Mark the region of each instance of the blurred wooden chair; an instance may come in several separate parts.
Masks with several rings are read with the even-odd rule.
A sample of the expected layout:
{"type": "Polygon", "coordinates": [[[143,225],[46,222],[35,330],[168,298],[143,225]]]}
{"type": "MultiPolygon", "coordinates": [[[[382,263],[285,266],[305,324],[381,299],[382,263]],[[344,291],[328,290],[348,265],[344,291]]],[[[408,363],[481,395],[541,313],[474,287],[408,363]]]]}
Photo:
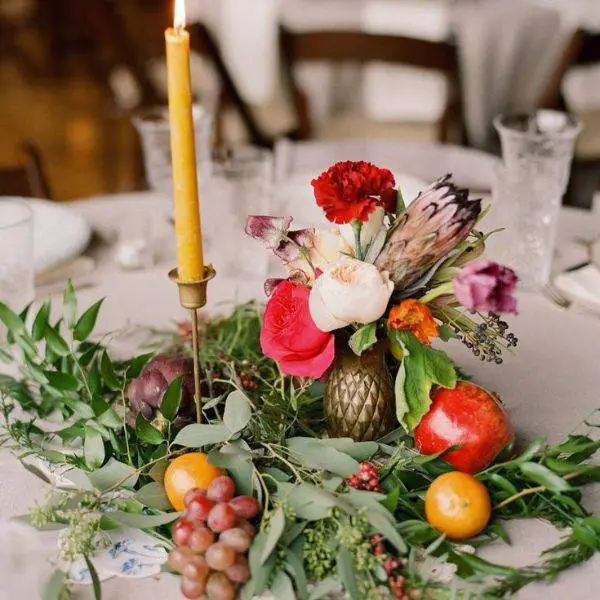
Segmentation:
{"type": "Polygon", "coordinates": [[[31,144],[24,144],[21,148],[19,153],[20,155],[18,164],[9,166],[0,166],[0,195],[5,196],[20,196],[44,199],[52,199],[51,191],[46,176],[40,152],[31,144]]]}
{"type": "MultiPolygon", "coordinates": [[[[310,121],[308,99],[295,78],[294,68],[302,62],[349,63],[363,64],[375,61],[421,68],[441,72],[449,79],[451,90],[443,115],[436,124],[406,123],[376,123],[361,115],[341,115],[333,118],[327,129],[336,133],[345,131],[355,136],[377,137],[377,128],[390,137],[403,137],[407,133],[422,139],[422,135],[441,141],[449,141],[452,126],[456,125],[458,137],[463,138],[463,133],[459,78],[459,68],[456,48],[451,42],[437,42],[392,35],[379,35],[356,31],[323,31],[295,32],[282,28],[280,32],[280,41],[284,68],[292,93],[298,123],[300,139],[310,139],[315,131],[310,121]],[[425,128],[429,127],[429,132],[414,131],[425,128]]],[[[329,137],[325,131],[324,137],[329,137]]]]}

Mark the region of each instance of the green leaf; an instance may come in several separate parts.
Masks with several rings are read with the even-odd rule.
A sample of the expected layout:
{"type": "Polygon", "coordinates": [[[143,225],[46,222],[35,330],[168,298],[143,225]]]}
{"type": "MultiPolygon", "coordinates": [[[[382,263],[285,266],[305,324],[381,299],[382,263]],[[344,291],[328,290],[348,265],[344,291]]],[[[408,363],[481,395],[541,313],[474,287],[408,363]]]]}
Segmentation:
{"type": "Polygon", "coordinates": [[[209,463],[228,471],[229,475],[233,478],[236,485],[236,490],[239,495],[252,495],[253,491],[253,471],[251,454],[247,451],[236,448],[233,443],[224,446],[219,450],[214,450],[208,454],[208,460],[209,463]]]}
{"type": "Polygon", "coordinates": [[[278,507],[269,521],[269,526],[260,560],[260,565],[264,564],[274,551],[285,529],[285,515],[282,508],[278,507]]]}
{"type": "Polygon", "coordinates": [[[438,325],[438,332],[439,336],[442,341],[446,342],[452,339],[458,339],[458,337],[454,330],[450,326],[442,324],[443,325],[438,325]]]}
{"type": "Polygon", "coordinates": [[[163,397],[160,409],[162,415],[167,421],[172,422],[178,413],[181,402],[182,396],[183,374],[172,381],[166,391],[163,397]]]}
{"type": "Polygon", "coordinates": [[[263,593],[271,577],[276,561],[276,555],[272,554],[270,558],[262,565],[261,558],[266,540],[266,535],[262,530],[256,536],[250,548],[248,557],[252,578],[245,586],[245,590],[250,598],[263,593]]]}
{"type": "Polygon", "coordinates": [[[137,481],[138,477],[134,468],[111,457],[107,463],[103,467],[88,474],[90,480],[97,490],[104,491],[112,487],[118,483],[122,482],[121,487],[133,488],[137,481]]]}
{"type": "Polygon", "coordinates": [[[430,395],[431,389],[435,384],[448,388],[454,388],[457,380],[456,372],[452,363],[445,353],[420,343],[413,333],[405,330],[392,330],[390,334],[390,340],[394,343],[401,345],[405,353],[396,381],[395,387],[397,414],[399,421],[407,431],[412,431],[420,422],[423,417],[429,410],[431,403],[430,395]]]}
{"type": "Polygon", "coordinates": [[[361,598],[355,576],[356,567],[353,559],[348,549],[344,548],[341,548],[337,557],[337,566],[339,575],[346,591],[352,600],[361,600],[361,598]]]}
{"type": "Polygon", "coordinates": [[[66,583],[66,577],[65,573],[59,570],[55,570],[50,577],[44,584],[42,592],[42,600],[59,600],[66,583]]]}
{"type": "Polygon", "coordinates": [[[237,390],[229,394],[226,401],[223,419],[223,423],[232,433],[236,433],[244,429],[249,422],[252,416],[252,410],[250,402],[245,394],[237,390]]]}
{"type": "Polygon", "coordinates": [[[572,490],[572,486],[560,476],[554,473],[549,469],[541,464],[530,462],[526,462],[520,465],[520,469],[522,473],[535,482],[545,487],[549,490],[556,493],[572,490]]]}
{"type": "Polygon", "coordinates": [[[100,580],[96,570],[93,564],[87,555],[83,555],[91,577],[95,600],[101,600],[102,597],[100,580]]]}
{"type": "Polygon", "coordinates": [[[141,488],[135,495],[136,500],[148,507],[160,510],[169,510],[173,508],[166,494],[164,486],[160,483],[156,482],[151,482],[141,488]]]}
{"type": "Polygon", "coordinates": [[[158,527],[173,522],[181,516],[182,512],[172,512],[155,515],[151,515],[131,513],[120,511],[109,512],[109,518],[123,525],[129,526],[138,529],[148,529],[158,527]]]}
{"type": "Polygon", "coordinates": [[[94,487],[87,473],[80,469],[74,468],[64,473],[64,477],[73,483],[74,483],[77,488],[83,490],[93,490],[94,487]]]}
{"type": "Polygon", "coordinates": [[[178,433],[173,442],[173,445],[178,445],[190,448],[201,448],[208,445],[224,442],[230,438],[232,432],[224,425],[216,425],[192,424],[185,427],[178,433]]]}
{"type": "MultiPolygon", "coordinates": [[[[502,464],[501,466],[505,468],[515,468],[526,462],[527,462],[539,455],[547,449],[547,443],[545,439],[536,439],[530,444],[522,454],[513,459],[502,464]]],[[[494,466],[500,466],[499,464],[494,466]]]]}
{"type": "Polygon", "coordinates": [[[143,368],[155,355],[155,353],[146,353],[129,360],[124,363],[123,366],[128,378],[134,378],[139,376],[143,368]]]}
{"type": "Polygon", "coordinates": [[[381,501],[381,503],[389,512],[393,514],[397,508],[401,490],[400,486],[396,486],[392,491],[388,493],[384,500],[381,501]]]}
{"type": "Polygon", "coordinates": [[[322,443],[348,455],[358,461],[364,461],[370,459],[377,451],[379,447],[376,442],[356,442],[350,438],[325,438],[320,440],[322,443]]]}
{"type": "Polygon", "coordinates": [[[572,535],[575,540],[581,544],[588,547],[596,552],[600,550],[600,538],[593,528],[589,527],[583,523],[575,521],[572,525],[572,535]]]}
{"type": "MultiPolygon", "coordinates": [[[[496,473],[494,473],[490,476],[490,480],[497,486],[507,493],[507,497],[513,496],[518,494],[518,490],[510,480],[503,476],[496,473]]],[[[522,511],[527,515],[527,506],[523,498],[518,498],[516,501],[519,505],[522,511]]]]}
{"type": "Polygon", "coordinates": [[[356,355],[361,356],[362,353],[377,343],[377,338],[376,333],[377,323],[375,322],[363,326],[356,331],[351,337],[349,341],[349,346],[356,355]]]}
{"type": "Polygon", "coordinates": [[[509,567],[492,563],[472,554],[462,553],[456,553],[460,561],[466,564],[470,567],[477,573],[492,575],[514,576],[518,572],[516,569],[509,567]]]}
{"type": "Polygon", "coordinates": [[[90,469],[96,469],[102,465],[105,457],[105,453],[104,444],[100,432],[95,428],[87,424],[85,428],[84,451],[84,456],[86,464],[90,469]]]}
{"type": "Polygon", "coordinates": [[[396,215],[399,216],[403,214],[406,210],[406,206],[400,186],[398,186],[397,190],[396,211],[396,215]]]}
{"type": "Polygon", "coordinates": [[[6,305],[0,301],[0,321],[9,329],[11,333],[16,334],[26,334],[25,326],[23,320],[6,305]]]}
{"type": "Polygon", "coordinates": [[[270,591],[277,600],[296,600],[296,596],[290,579],[286,573],[282,571],[278,571],[271,585],[270,591]]]}
{"type": "Polygon", "coordinates": [[[52,327],[48,326],[44,332],[44,336],[46,343],[53,352],[60,357],[64,357],[70,355],[70,349],[67,343],[52,327]]]}
{"type": "Polygon", "coordinates": [[[70,374],[58,371],[44,371],[44,374],[50,386],[58,390],[65,391],[78,391],[83,385],[78,378],[70,374]]]}
{"type": "Polygon", "coordinates": [[[52,484],[51,479],[40,469],[36,466],[21,460],[21,464],[26,470],[34,475],[43,481],[48,484],[52,484]]]}
{"type": "Polygon", "coordinates": [[[307,466],[313,468],[320,468],[345,478],[349,477],[360,469],[359,463],[350,456],[328,445],[324,444],[321,440],[314,438],[295,437],[287,440],[285,445],[307,466]]]}
{"type": "Polygon", "coordinates": [[[294,579],[296,586],[295,586],[298,591],[298,599],[306,598],[306,592],[308,583],[302,559],[290,549],[286,547],[285,551],[286,563],[286,569],[294,579]]]}
{"type": "Polygon", "coordinates": [[[50,303],[47,299],[43,304],[37,314],[34,321],[32,328],[32,338],[36,341],[40,341],[44,336],[45,329],[48,325],[48,321],[51,307],[50,303]]]}
{"type": "Polygon", "coordinates": [[[291,508],[299,519],[304,519],[308,521],[312,521],[324,519],[328,517],[332,508],[336,507],[338,503],[335,495],[322,489],[307,483],[294,484],[278,482],[278,495],[282,501],[288,503],[291,508]]]}
{"type": "Polygon", "coordinates": [[[119,379],[115,373],[113,365],[106,351],[104,351],[102,355],[100,367],[100,371],[105,384],[106,384],[111,391],[120,391],[123,386],[123,382],[119,379]]]}
{"type": "Polygon", "coordinates": [[[145,419],[141,413],[138,413],[136,420],[136,428],[135,426],[136,433],[139,439],[145,442],[154,445],[160,445],[164,440],[163,434],[154,427],[145,419]]]}
{"type": "Polygon", "coordinates": [[[334,577],[329,577],[322,580],[315,585],[312,590],[309,596],[308,600],[319,600],[334,591],[339,590],[340,586],[340,582],[334,577]]]}
{"type": "Polygon", "coordinates": [[[75,325],[73,336],[76,341],[83,341],[87,339],[93,331],[97,321],[99,311],[105,299],[103,298],[94,304],[84,312],[75,325]]]}
{"type": "Polygon", "coordinates": [[[77,317],[77,303],[74,289],[70,278],[67,283],[63,298],[63,313],[65,321],[69,329],[74,329],[77,317]]]}

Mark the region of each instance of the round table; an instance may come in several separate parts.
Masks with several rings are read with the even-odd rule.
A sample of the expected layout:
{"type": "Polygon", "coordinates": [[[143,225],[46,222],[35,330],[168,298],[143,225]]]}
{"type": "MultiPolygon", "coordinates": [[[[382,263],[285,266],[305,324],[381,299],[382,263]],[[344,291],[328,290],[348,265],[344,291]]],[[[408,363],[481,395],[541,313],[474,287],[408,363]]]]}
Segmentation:
{"type": "MultiPolygon", "coordinates": [[[[517,354],[508,356],[502,366],[483,364],[459,344],[449,344],[448,351],[461,367],[483,385],[500,393],[509,411],[521,443],[541,436],[555,442],[578,427],[583,419],[598,407],[597,378],[597,352],[600,345],[600,320],[589,316],[560,310],[541,295],[523,293],[520,297],[520,314],[511,320],[511,326],[520,340],[517,354]]],[[[172,226],[169,222],[169,208],[162,197],[146,193],[114,197],[98,198],[72,204],[73,208],[85,216],[100,237],[110,240],[120,223],[144,212],[159,215],[160,226],[157,230],[158,261],[154,267],[141,271],[121,271],[114,264],[110,244],[99,244],[93,252],[97,269],[84,277],[85,283],[78,293],[79,306],[84,307],[102,297],[106,297],[97,329],[102,334],[126,329],[129,334],[115,336],[114,351],[125,356],[135,352],[140,339],[135,330],[136,325],[166,326],[188,317],[178,304],[176,287],[168,280],[167,273],[175,264],[172,226]]],[[[540,551],[556,543],[561,535],[552,528],[537,521],[517,521],[509,523],[507,528],[513,540],[513,547],[499,544],[484,550],[484,557],[507,564],[522,565],[536,561],[540,551]]],[[[0,463],[3,483],[0,487],[0,518],[7,518],[24,512],[35,501],[44,499],[44,484],[25,471],[7,449],[0,449],[0,463]]],[[[559,600],[567,596],[572,600],[590,600],[600,565],[600,557],[596,556],[592,561],[563,575],[552,586],[534,585],[524,590],[516,597],[525,600],[539,598],[542,593],[547,600],[559,600]]],[[[177,579],[165,574],[156,579],[135,580],[115,579],[103,584],[105,600],[129,599],[178,598],[177,579]]],[[[246,281],[218,276],[209,286],[208,312],[226,311],[230,302],[262,297],[262,281],[246,281]]],[[[566,260],[569,253],[565,250],[575,236],[592,237],[600,231],[600,220],[597,214],[583,213],[573,209],[562,209],[559,242],[559,256],[566,260]]],[[[54,534],[41,534],[39,552],[53,556],[56,551],[54,534]]],[[[588,508],[600,512],[600,490],[591,488],[586,492],[588,508]]],[[[93,598],[90,588],[80,587],[75,590],[75,598],[93,598]]],[[[219,269],[218,257],[209,255],[219,269]]]]}

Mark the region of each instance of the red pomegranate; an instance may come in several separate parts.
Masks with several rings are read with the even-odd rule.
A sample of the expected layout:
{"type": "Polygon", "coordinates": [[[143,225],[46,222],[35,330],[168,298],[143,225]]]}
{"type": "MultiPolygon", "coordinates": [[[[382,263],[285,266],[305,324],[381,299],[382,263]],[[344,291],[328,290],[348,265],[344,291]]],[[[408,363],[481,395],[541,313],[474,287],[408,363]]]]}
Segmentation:
{"type": "Polygon", "coordinates": [[[433,394],[431,408],[414,432],[415,443],[418,450],[425,455],[433,454],[455,446],[461,447],[446,454],[442,457],[458,470],[470,474],[476,473],[488,467],[500,452],[514,437],[506,412],[496,398],[488,392],[475,384],[461,380],[454,389],[439,388],[433,394]]]}

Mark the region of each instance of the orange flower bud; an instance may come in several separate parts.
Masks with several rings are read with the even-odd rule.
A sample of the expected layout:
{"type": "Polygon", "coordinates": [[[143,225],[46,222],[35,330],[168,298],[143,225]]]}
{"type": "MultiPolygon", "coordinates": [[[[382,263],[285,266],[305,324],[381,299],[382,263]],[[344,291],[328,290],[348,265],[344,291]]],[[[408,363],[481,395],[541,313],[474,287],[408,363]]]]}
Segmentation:
{"type": "Polygon", "coordinates": [[[388,327],[391,329],[403,329],[411,331],[422,344],[430,345],[432,339],[439,336],[438,328],[431,312],[427,306],[414,299],[407,299],[391,309],[388,320],[388,327]]]}

